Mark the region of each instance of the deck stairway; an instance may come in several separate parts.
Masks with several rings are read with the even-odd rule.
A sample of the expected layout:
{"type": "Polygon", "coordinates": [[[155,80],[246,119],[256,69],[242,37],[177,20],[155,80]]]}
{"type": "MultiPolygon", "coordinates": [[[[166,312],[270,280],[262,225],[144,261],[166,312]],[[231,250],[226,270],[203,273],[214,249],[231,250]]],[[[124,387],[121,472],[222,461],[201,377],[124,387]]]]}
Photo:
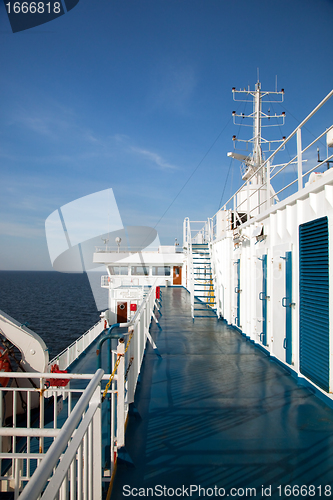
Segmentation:
{"type": "Polygon", "coordinates": [[[216,318],[216,301],[212,271],[210,252],[208,243],[197,244],[192,243],[192,289],[193,293],[192,304],[192,313],[193,319],[203,317],[207,318],[208,317],[216,318]]]}

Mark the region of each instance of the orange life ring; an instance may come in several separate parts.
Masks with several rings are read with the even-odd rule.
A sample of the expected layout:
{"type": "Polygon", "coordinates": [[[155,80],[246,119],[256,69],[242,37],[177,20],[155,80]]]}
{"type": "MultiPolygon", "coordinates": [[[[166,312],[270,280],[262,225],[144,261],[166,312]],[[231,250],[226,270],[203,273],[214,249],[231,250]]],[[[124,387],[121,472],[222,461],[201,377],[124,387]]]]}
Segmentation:
{"type": "MultiPolygon", "coordinates": [[[[0,347],[0,372],[10,372],[13,370],[12,369],[8,355],[3,347],[0,347]]],[[[6,387],[8,385],[9,381],[9,377],[0,377],[0,384],[2,387],[6,387]]]]}
{"type": "Polygon", "coordinates": [[[107,329],[107,322],[108,321],[104,320],[104,330],[107,329]]]}

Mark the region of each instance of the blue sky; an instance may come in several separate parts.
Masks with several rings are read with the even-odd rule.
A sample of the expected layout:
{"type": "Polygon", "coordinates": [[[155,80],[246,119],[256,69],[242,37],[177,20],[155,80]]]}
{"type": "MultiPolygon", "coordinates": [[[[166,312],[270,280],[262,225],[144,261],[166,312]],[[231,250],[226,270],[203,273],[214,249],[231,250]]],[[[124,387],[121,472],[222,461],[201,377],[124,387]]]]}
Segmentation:
{"type": "MultiPolygon", "coordinates": [[[[1,91],[0,122],[0,270],[51,270],[45,236],[44,221],[54,210],[76,199],[112,187],[124,225],[144,225],[156,227],[162,244],[173,244],[175,237],[182,241],[182,219],[204,220],[218,210],[230,161],[225,154],[232,149],[232,135],[238,132],[230,120],[235,106],[230,88],[255,86],[258,67],[263,89],[274,90],[277,74],[278,88],[285,88],[284,108],[287,116],[283,134],[288,135],[295,127],[332,88],[333,72],[331,59],[333,12],[333,0],[250,0],[229,2],[217,0],[80,0],[79,4],[65,15],[45,25],[13,34],[3,4],[0,4],[0,87],[1,91]]],[[[239,167],[236,163],[222,201],[227,200],[240,183],[239,167]]]]}

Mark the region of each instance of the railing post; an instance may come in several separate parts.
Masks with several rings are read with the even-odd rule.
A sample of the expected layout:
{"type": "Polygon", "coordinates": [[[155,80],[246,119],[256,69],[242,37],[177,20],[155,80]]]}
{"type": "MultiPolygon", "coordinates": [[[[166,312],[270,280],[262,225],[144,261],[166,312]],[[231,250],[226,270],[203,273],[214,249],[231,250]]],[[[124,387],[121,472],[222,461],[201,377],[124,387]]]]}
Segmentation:
{"type": "Polygon", "coordinates": [[[118,344],[117,351],[117,355],[120,360],[117,372],[117,448],[119,449],[125,445],[125,393],[124,388],[125,362],[124,358],[125,348],[124,339],[120,339],[118,344]]]}
{"type": "MultiPolygon", "coordinates": [[[[236,226],[236,196],[235,194],[233,198],[233,202],[234,218],[234,227],[232,227],[233,230],[236,226]]],[[[260,209],[259,210],[260,212],[260,209]]]]}
{"type": "Polygon", "coordinates": [[[268,160],[266,167],[266,207],[267,211],[269,209],[271,204],[270,199],[270,163],[268,160]]]}
{"type": "MultiPolygon", "coordinates": [[[[93,500],[100,500],[102,497],[102,442],[101,435],[102,437],[101,418],[101,392],[100,385],[98,385],[95,390],[91,400],[92,403],[96,401],[100,404],[97,409],[93,418],[92,425],[92,436],[93,458],[92,469],[93,467],[93,500]]],[[[111,441],[110,445],[112,453],[113,443],[111,441]]]]}
{"type": "MultiPolygon", "coordinates": [[[[82,442],[84,439],[84,460],[83,469],[86,473],[88,456],[85,451],[87,443],[84,437],[89,426],[100,404],[100,382],[104,374],[104,370],[98,370],[95,375],[74,407],[73,410],[63,426],[59,434],[52,444],[28,483],[21,494],[20,499],[24,500],[37,499],[43,490],[60,456],[63,454],[60,466],[57,467],[52,477],[43,494],[43,498],[46,500],[54,499],[61,486],[63,481],[67,476],[68,472],[79,447],[82,447],[82,442]],[[88,403],[89,405],[88,409],[85,413],[88,403]]],[[[96,465],[101,464],[101,452],[97,458],[96,465]]],[[[81,474],[82,468],[82,462],[80,462],[78,468],[78,473],[81,474]]],[[[94,500],[100,499],[102,495],[95,495],[94,500]]],[[[96,491],[101,491],[101,486],[96,485],[96,491]]],[[[100,429],[98,429],[99,433],[99,441],[101,440],[100,429]]],[[[98,479],[98,483],[101,483],[101,474],[98,479]]],[[[84,492],[88,492],[87,488],[83,487],[84,492]]]]}
{"type": "Polygon", "coordinates": [[[303,188],[302,169],[302,148],[301,133],[301,129],[300,126],[297,130],[297,155],[298,175],[298,190],[300,190],[303,188]]]}

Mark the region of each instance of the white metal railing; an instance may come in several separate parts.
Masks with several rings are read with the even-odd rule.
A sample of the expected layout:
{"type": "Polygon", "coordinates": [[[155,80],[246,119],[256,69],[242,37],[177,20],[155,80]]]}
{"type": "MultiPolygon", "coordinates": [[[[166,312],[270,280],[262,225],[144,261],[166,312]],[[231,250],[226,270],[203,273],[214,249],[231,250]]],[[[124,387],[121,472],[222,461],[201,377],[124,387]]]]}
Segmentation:
{"type": "MultiPolygon", "coordinates": [[[[52,480],[52,496],[44,498],[54,498],[57,494],[56,483],[61,492],[59,500],[68,499],[67,492],[71,491],[71,498],[80,498],[85,484],[90,492],[92,478],[94,483],[94,491],[101,491],[103,477],[102,470],[100,432],[97,440],[100,416],[99,406],[101,395],[100,380],[109,378],[103,375],[103,369],[95,374],[63,374],[11,372],[3,375],[17,382],[0,388],[0,468],[1,492],[10,491],[14,492],[14,498],[17,499],[21,491],[34,475],[34,471],[39,470],[47,455],[48,475],[43,476],[45,480],[42,485],[39,478],[37,482],[43,490],[52,475],[53,468],[58,466],[58,460],[75,433],[75,438],[78,443],[76,458],[74,454],[69,462],[64,461],[65,454],[60,461],[63,467],[66,462],[64,481],[57,482],[52,480]],[[47,381],[52,377],[53,381],[65,378],[70,383],[64,387],[48,387],[47,381]],[[89,389],[70,387],[71,383],[80,381],[84,386],[88,380],[94,380],[89,389]],[[76,429],[79,421],[84,413],[85,431],[76,429]],[[54,448],[61,451],[55,455],[54,448]],[[91,440],[92,431],[95,439],[91,440]],[[63,396],[68,397],[64,403],[63,396]]],[[[38,495],[24,493],[21,498],[36,499],[38,495]]],[[[87,499],[92,500],[100,497],[87,494],[87,499]]]]}
{"type": "Polygon", "coordinates": [[[96,246],[95,248],[95,252],[98,253],[113,253],[128,254],[132,254],[139,253],[143,251],[146,253],[147,252],[155,252],[159,250],[159,246],[139,247],[131,247],[130,249],[119,247],[119,248],[115,246],[96,246]]]}
{"type": "MultiPolygon", "coordinates": [[[[216,273],[215,268],[211,259],[211,254],[212,250],[210,244],[216,236],[216,229],[213,218],[208,218],[207,221],[190,221],[189,218],[185,218],[183,229],[184,247],[187,257],[187,282],[186,286],[190,293],[191,299],[191,313],[193,320],[195,316],[194,311],[195,285],[196,280],[194,271],[195,269],[193,258],[193,250],[192,245],[196,244],[207,243],[208,245],[209,257],[211,261],[212,268],[212,272],[209,272],[209,278],[207,278],[207,283],[199,283],[202,285],[207,284],[199,295],[205,294],[208,303],[210,302],[211,286],[211,278],[213,281],[214,290],[216,290],[216,273]],[[191,228],[193,224],[195,228],[191,228]]],[[[197,265],[196,268],[203,270],[206,268],[206,264],[201,266],[197,265]]]]}
{"type": "Polygon", "coordinates": [[[187,262],[187,281],[186,286],[190,293],[191,307],[191,315],[194,320],[194,276],[193,263],[192,244],[192,240],[191,223],[189,218],[185,218],[184,222],[183,231],[183,246],[186,250],[187,262]]]}
{"type": "Polygon", "coordinates": [[[101,287],[104,287],[109,288],[110,281],[110,277],[108,275],[105,275],[101,276],[101,287]]]}
{"type": "MultiPolygon", "coordinates": [[[[159,310],[160,306],[159,302],[156,298],[156,280],[154,286],[148,288],[142,302],[131,321],[127,323],[120,324],[120,327],[128,327],[128,332],[122,336],[125,340],[131,337],[128,347],[124,357],[124,362],[126,366],[127,377],[126,378],[126,389],[127,397],[126,406],[134,402],[134,395],[143,357],[147,338],[150,342],[155,350],[156,348],[149,331],[150,324],[153,318],[157,324],[159,324],[156,316],[154,312],[155,307],[159,310]]],[[[113,350],[112,371],[115,365],[119,352],[113,350]]],[[[103,338],[97,346],[98,350],[102,350],[98,345],[105,342],[103,338]]],[[[127,408],[125,412],[127,416],[127,408]]]]}
{"type": "Polygon", "coordinates": [[[92,327],[54,358],[48,363],[50,368],[53,364],[57,364],[60,370],[64,370],[79,357],[94,340],[100,335],[104,328],[103,321],[101,320],[92,327]]]}
{"type": "MultiPolygon", "coordinates": [[[[264,161],[259,170],[255,171],[213,217],[213,228],[217,228],[217,218],[228,212],[233,212],[234,223],[226,219],[225,230],[234,229],[236,225],[241,225],[252,217],[269,210],[271,206],[294,193],[303,189],[304,183],[309,177],[312,172],[323,172],[332,164],[333,154],[329,154],[328,147],[323,159],[319,161],[319,154],[318,147],[322,138],[333,129],[333,125],[321,132],[315,139],[307,140],[307,146],[302,146],[304,139],[303,129],[308,132],[305,126],[309,121],[333,95],[333,89],[269,157],[264,161]],[[276,157],[281,155],[283,151],[288,151],[292,140],[296,140],[294,147],[297,153],[286,161],[276,161],[276,157]],[[257,188],[253,189],[250,184],[260,174],[265,181],[257,188]],[[305,163],[309,163],[309,168],[304,170],[305,163]]],[[[213,240],[221,236],[214,229],[213,240]]]]}
{"type": "MultiPolygon", "coordinates": [[[[58,466],[59,456],[53,451],[63,449],[64,453],[60,459],[62,472],[56,470],[48,486],[39,479],[35,480],[42,489],[47,488],[42,498],[50,499],[57,495],[57,491],[52,487],[56,483],[59,487],[59,500],[70,498],[93,500],[102,498],[100,494],[103,483],[112,484],[111,479],[114,473],[118,450],[125,444],[125,425],[130,405],[133,401],[147,340],[148,339],[157,352],[156,346],[151,337],[149,329],[152,318],[159,324],[153,309],[160,309],[160,303],[156,296],[156,285],[149,288],[143,301],[131,322],[121,325],[128,327],[128,332],[123,335],[123,341],[119,340],[116,348],[111,351],[111,374],[103,375],[64,373],[25,373],[19,372],[1,373],[1,377],[17,381],[0,388],[0,491],[13,491],[15,499],[30,481],[35,469],[39,470],[43,457],[52,456],[46,459],[48,471],[58,466]],[[72,413],[83,406],[87,409],[79,427],[72,413]],[[92,379],[96,376],[98,386],[78,398],[85,390],[86,382],[92,379]],[[102,469],[101,445],[109,450],[109,457],[102,469]],[[76,430],[72,439],[68,437],[68,426],[75,425],[76,430]],[[100,425],[100,411],[103,411],[103,443],[100,425]],[[97,378],[107,383],[105,387],[101,388],[97,378]],[[100,404],[101,390],[103,394],[101,409],[100,404]],[[62,384],[55,381],[62,378],[62,384]]],[[[29,488],[22,498],[38,498],[30,495],[29,488]]]]}
{"type": "Polygon", "coordinates": [[[183,245],[185,248],[190,244],[202,244],[209,243],[212,239],[214,231],[213,219],[208,218],[206,221],[189,221],[189,218],[185,218],[183,228],[183,245]]]}
{"type": "MultiPolygon", "coordinates": [[[[111,376],[103,395],[103,399],[106,395],[106,389],[112,389],[108,393],[110,413],[110,435],[109,437],[111,445],[110,467],[112,476],[115,469],[115,462],[117,453],[125,444],[125,427],[129,409],[129,405],[134,402],[134,396],[143,358],[147,340],[148,339],[154,350],[158,353],[157,348],[150,334],[149,329],[152,318],[159,325],[158,321],[154,312],[155,306],[159,311],[160,303],[156,297],[156,291],[157,287],[155,282],[154,286],[150,287],[143,301],[132,320],[128,323],[120,324],[120,327],[128,327],[128,332],[118,341],[117,350],[112,350],[111,363],[111,376]],[[117,376],[111,378],[116,369],[117,376]],[[117,400],[115,395],[117,392],[117,400]]],[[[102,344],[108,341],[103,338],[97,345],[99,356],[99,367],[101,363],[102,344]]]]}
{"type": "Polygon", "coordinates": [[[156,276],[150,276],[146,275],[144,276],[140,276],[141,278],[145,278],[146,285],[140,283],[140,277],[134,277],[130,275],[114,275],[110,276],[101,276],[101,286],[107,288],[111,285],[113,289],[123,287],[139,287],[149,286],[149,282],[153,282],[156,280],[156,276]]]}
{"type": "Polygon", "coordinates": [[[44,489],[43,500],[52,500],[56,497],[62,499],[82,497],[82,492],[86,491],[86,498],[90,500],[100,500],[102,496],[102,468],[101,425],[101,395],[100,384],[104,371],[100,369],[96,373],[85,390],[56,438],[52,444],[19,498],[25,500],[37,499],[44,489]]]}

